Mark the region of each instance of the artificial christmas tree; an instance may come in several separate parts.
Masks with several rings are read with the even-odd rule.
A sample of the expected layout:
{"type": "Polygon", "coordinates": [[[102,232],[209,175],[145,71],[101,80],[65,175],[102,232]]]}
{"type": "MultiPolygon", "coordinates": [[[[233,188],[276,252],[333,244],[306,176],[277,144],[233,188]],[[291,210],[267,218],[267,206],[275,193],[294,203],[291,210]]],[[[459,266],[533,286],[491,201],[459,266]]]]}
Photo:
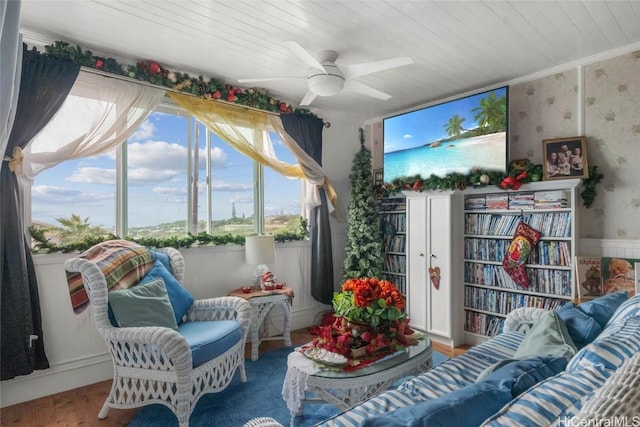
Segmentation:
{"type": "Polygon", "coordinates": [[[364,147],[364,133],[360,128],[360,138],[361,146],[360,150],[353,159],[350,180],[351,186],[347,225],[346,257],[344,263],[344,279],[374,277],[382,279],[383,260],[382,249],[382,238],[379,213],[376,205],[375,190],[372,177],[371,152],[364,147]]]}

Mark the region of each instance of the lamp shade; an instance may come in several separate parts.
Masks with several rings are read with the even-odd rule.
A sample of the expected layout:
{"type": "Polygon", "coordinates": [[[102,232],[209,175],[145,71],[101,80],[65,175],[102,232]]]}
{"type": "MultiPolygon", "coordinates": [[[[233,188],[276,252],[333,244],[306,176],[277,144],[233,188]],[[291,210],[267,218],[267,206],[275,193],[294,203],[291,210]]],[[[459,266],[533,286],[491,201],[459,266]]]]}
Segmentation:
{"type": "Polygon", "coordinates": [[[247,264],[256,265],[267,264],[275,262],[275,250],[274,237],[272,236],[261,235],[257,236],[245,236],[245,261],[247,264]]]}

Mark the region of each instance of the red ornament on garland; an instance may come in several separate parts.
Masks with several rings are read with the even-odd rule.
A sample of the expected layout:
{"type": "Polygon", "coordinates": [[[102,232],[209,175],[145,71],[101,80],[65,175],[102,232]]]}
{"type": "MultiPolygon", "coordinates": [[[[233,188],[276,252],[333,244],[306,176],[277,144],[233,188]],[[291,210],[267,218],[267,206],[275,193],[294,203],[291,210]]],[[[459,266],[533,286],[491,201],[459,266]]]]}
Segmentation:
{"type": "Polygon", "coordinates": [[[149,65],[149,74],[152,75],[156,75],[160,73],[161,69],[158,63],[154,61],[151,61],[149,65]]]}
{"type": "Polygon", "coordinates": [[[216,90],[213,94],[213,98],[216,99],[220,99],[222,95],[220,91],[218,90],[216,90]]]}
{"type": "Polygon", "coordinates": [[[528,172],[524,171],[515,177],[511,176],[505,177],[500,184],[500,188],[505,189],[509,189],[518,190],[522,185],[521,179],[522,180],[527,177],[527,173],[528,172]]]}
{"type": "Polygon", "coordinates": [[[287,111],[287,107],[286,103],[282,102],[279,105],[279,109],[281,112],[285,112],[287,111]]]}
{"type": "Polygon", "coordinates": [[[95,68],[100,69],[102,69],[104,66],[104,61],[101,59],[96,59],[95,64],[95,68]]]}

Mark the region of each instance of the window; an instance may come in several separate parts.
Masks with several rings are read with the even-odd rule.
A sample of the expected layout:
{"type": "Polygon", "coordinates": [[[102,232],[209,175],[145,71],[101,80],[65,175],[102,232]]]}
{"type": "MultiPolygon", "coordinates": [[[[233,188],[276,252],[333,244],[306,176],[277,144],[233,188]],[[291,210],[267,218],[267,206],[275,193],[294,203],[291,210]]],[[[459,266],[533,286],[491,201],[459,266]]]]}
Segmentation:
{"type": "MultiPolygon", "coordinates": [[[[203,230],[213,235],[228,234],[250,235],[261,229],[268,234],[300,230],[301,202],[301,180],[286,178],[268,168],[263,167],[235,150],[179,108],[164,106],[149,116],[123,147],[109,154],[63,162],[37,175],[32,188],[31,214],[33,226],[67,228],[66,222],[76,222],[83,230],[95,233],[98,226],[109,232],[134,238],[184,236],[189,229],[194,234],[203,230]],[[264,206],[257,201],[255,195],[264,192],[264,206]],[[259,225],[255,218],[263,218],[259,225]]],[[[271,134],[276,154],[283,161],[297,163],[293,156],[276,135],[271,134]]]]}

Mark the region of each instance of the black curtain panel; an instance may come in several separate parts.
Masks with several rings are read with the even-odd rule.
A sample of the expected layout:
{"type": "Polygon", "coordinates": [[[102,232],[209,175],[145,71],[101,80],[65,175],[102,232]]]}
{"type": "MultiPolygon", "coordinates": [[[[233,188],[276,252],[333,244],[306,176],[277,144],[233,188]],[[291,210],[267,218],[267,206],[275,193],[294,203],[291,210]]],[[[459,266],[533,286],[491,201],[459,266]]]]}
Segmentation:
{"type": "MultiPolygon", "coordinates": [[[[331,304],[334,292],[332,250],[328,204],[325,192],[321,187],[320,191],[321,205],[311,209],[309,221],[310,235],[312,252],[311,263],[311,293],[314,299],[324,304],[331,304]]],[[[322,142],[323,120],[309,115],[286,114],[280,116],[285,130],[298,144],[301,148],[315,160],[318,164],[322,165],[322,142]]]]}
{"type": "MultiPolygon", "coordinates": [[[[8,161],[3,161],[0,170],[0,252],[1,294],[0,312],[1,322],[1,381],[42,369],[47,369],[49,365],[45,352],[37,281],[29,244],[24,231],[23,208],[16,171],[10,169],[8,161]]],[[[34,50],[30,51],[24,45],[20,89],[15,116],[4,158],[15,157],[14,148],[24,148],[31,140],[49,121],[62,105],[77,77],[80,67],[70,62],[42,55],[34,50]]]]}

